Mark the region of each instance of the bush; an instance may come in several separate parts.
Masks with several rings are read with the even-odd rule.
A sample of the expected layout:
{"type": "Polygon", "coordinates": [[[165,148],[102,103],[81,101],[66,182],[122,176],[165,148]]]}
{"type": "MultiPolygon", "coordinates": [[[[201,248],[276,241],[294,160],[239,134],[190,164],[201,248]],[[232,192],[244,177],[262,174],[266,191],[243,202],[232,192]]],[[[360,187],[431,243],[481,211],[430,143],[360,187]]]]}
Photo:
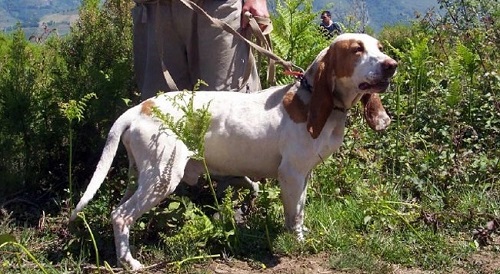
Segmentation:
{"type": "Polygon", "coordinates": [[[75,133],[75,178],[78,185],[83,185],[94,169],[110,124],[127,106],[128,101],[137,99],[132,68],[131,21],[129,14],[130,1],[114,1],[106,2],[101,10],[98,6],[100,1],[84,1],[80,14],[80,18],[68,36],[62,38],[52,37],[40,44],[32,44],[26,41],[20,28],[10,36],[2,36],[0,49],[4,58],[0,59],[0,174],[4,182],[0,187],[6,197],[20,190],[29,189],[29,195],[37,196],[43,192],[45,198],[65,195],[62,190],[67,189],[69,136],[67,127],[71,126],[75,133]],[[100,100],[91,100],[84,114],[85,119],[77,124],[69,125],[60,108],[61,103],[80,99],[91,93],[95,93],[100,100]]]}

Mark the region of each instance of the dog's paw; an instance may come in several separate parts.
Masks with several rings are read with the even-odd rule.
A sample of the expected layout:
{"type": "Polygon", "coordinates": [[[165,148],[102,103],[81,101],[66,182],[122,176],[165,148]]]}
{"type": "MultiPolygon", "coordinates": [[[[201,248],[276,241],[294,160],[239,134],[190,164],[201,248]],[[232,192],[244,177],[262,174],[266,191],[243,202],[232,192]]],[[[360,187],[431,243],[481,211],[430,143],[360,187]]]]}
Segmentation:
{"type": "Polygon", "coordinates": [[[139,270],[143,268],[143,265],[137,260],[133,259],[129,262],[130,268],[134,271],[135,271],[139,270]]]}
{"type": "Polygon", "coordinates": [[[293,233],[295,234],[297,241],[301,242],[305,241],[305,236],[303,235],[309,231],[305,226],[299,226],[292,230],[293,233]]]}
{"type": "Polygon", "coordinates": [[[296,238],[298,242],[304,242],[305,240],[304,234],[303,231],[298,232],[296,234],[296,238]]]}
{"type": "Polygon", "coordinates": [[[127,259],[123,259],[118,261],[118,266],[129,270],[136,271],[141,269],[145,267],[137,260],[133,258],[129,258],[127,259]]]}

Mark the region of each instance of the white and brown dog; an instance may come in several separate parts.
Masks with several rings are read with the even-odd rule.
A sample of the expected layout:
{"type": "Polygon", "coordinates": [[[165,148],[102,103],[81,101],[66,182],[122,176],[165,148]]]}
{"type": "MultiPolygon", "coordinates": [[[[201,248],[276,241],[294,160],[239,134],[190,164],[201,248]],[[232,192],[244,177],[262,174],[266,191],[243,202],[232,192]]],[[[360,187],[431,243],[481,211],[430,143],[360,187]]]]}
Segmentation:
{"type": "MultiPolygon", "coordinates": [[[[347,111],[360,100],[364,103],[366,121],[375,130],[383,130],[390,124],[390,119],[382,105],[378,94],[385,91],[396,71],[397,62],[382,52],[380,43],[373,37],[363,34],[342,34],[335,39],[331,45],[320,53],[304,74],[302,81],[286,86],[272,87],[261,92],[248,94],[233,92],[196,92],[194,99],[194,108],[208,107],[212,118],[205,138],[204,158],[211,174],[220,175],[247,176],[257,178],[275,178],[279,180],[284,211],[286,228],[294,232],[299,239],[303,239],[303,225],[307,180],[312,169],[338,149],[343,142],[347,111]]],[[[195,185],[203,169],[200,162],[190,158],[192,152],[153,115],[153,107],[178,119],[184,115],[172,102],[178,92],[170,92],[145,101],[127,111],[117,119],[110,131],[103,153],[88,187],[72,214],[71,220],[88,204],[104,180],[111,166],[121,138],[127,150],[131,168],[136,168],[138,175],[138,186],[136,191],[127,193],[120,204],[112,213],[112,218],[118,262],[128,263],[133,270],[143,267],[138,260],[133,258],[129,246],[129,231],[134,222],[143,214],[158,204],[176,189],[181,181],[195,185]]]]}

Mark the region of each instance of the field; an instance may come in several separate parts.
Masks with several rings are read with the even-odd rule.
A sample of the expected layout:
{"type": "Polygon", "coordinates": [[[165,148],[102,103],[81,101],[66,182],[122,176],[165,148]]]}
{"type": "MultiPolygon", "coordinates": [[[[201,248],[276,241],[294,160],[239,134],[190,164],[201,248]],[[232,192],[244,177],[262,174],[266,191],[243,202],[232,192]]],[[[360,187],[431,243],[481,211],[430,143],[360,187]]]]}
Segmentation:
{"type": "MultiPolygon", "coordinates": [[[[386,131],[374,132],[365,123],[361,104],[349,110],[345,139],[340,150],[322,162],[313,172],[308,187],[305,223],[309,230],[303,243],[284,230],[280,190],[274,180],[267,180],[256,198],[244,189],[229,189],[212,193],[210,184],[203,179],[198,187],[180,187],[174,195],[139,220],[130,234],[135,256],[148,267],[143,273],[475,273],[500,274],[500,74],[499,70],[500,8],[496,0],[467,1],[441,1],[443,8],[439,14],[428,14],[408,25],[387,26],[377,34],[386,52],[400,63],[389,92],[382,94],[383,103],[393,121],[386,131]]],[[[77,221],[68,223],[70,213],[93,173],[111,124],[126,108],[139,102],[132,61],[131,1],[109,1],[102,7],[95,1],[87,1],[68,36],[46,36],[31,42],[21,29],[0,37],[0,273],[127,273],[126,269],[117,268],[109,214],[119,201],[128,181],[126,152],[121,147],[105,183],[77,221]]],[[[272,17],[274,26],[272,38],[275,53],[301,67],[306,67],[319,51],[331,43],[318,34],[311,1],[288,0],[279,3],[272,17]]],[[[277,84],[285,84],[295,80],[278,69],[277,84]]],[[[359,30],[359,21],[345,27],[347,31],[359,30]]],[[[261,79],[265,79],[266,60],[261,59],[261,79]]]]}

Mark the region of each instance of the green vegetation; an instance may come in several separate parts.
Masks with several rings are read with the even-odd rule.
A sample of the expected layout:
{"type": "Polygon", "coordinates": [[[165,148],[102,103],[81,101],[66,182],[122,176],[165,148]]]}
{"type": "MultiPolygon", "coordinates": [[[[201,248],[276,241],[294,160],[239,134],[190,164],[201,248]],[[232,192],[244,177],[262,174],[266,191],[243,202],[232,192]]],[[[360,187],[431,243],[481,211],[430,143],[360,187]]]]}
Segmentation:
{"type": "MultiPolygon", "coordinates": [[[[498,273],[498,268],[485,269],[470,258],[480,251],[491,253],[494,262],[500,251],[500,75],[499,69],[500,4],[492,0],[439,0],[440,15],[428,13],[410,26],[401,25],[387,26],[378,35],[388,53],[399,61],[399,69],[390,92],[383,95],[383,101],[393,120],[388,130],[381,133],[371,131],[363,122],[361,106],[351,110],[345,141],[340,151],[324,161],[313,173],[309,188],[305,222],[310,231],[303,243],[296,242],[293,236],[283,230],[283,215],[277,184],[270,181],[263,186],[260,195],[252,201],[247,190],[228,190],[215,206],[213,195],[207,186],[183,189],[139,220],[130,235],[136,256],[146,264],[181,272],[209,272],[208,268],[198,266],[210,262],[213,257],[243,259],[252,269],[261,270],[273,266],[272,256],[288,256],[294,258],[327,254],[326,267],[331,270],[371,273],[392,273],[394,268],[415,268],[440,273],[451,273],[458,269],[465,273],[498,273]],[[243,214],[236,220],[232,218],[235,207],[243,214]]],[[[118,154],[114,168],[96,198],[85,210],[85,218],[69,227],[67,222],[72,200],[77,199],[93,173],[111,124],[127,107],[138,102],[132,66],[130,1],[108,1],[101,7],[98,1],[86,0],[80,12],[80,19],[67,37],[50,36],[41,43],[29,43],[21,30],[0,35],[0,238],[0,273],[18,273],[111,272],[115,259],[112,230],[108,216],[125,188],[128,163],[123,149],[118,154]]],[[[320,49],[330,44],[317,31],[311,1],[286,0],[277,4],[272,37],[276,53],[305,69],[320,49]]],[[[278,73],[277,83],[289,83],[291,78],[278,73]]]]}

